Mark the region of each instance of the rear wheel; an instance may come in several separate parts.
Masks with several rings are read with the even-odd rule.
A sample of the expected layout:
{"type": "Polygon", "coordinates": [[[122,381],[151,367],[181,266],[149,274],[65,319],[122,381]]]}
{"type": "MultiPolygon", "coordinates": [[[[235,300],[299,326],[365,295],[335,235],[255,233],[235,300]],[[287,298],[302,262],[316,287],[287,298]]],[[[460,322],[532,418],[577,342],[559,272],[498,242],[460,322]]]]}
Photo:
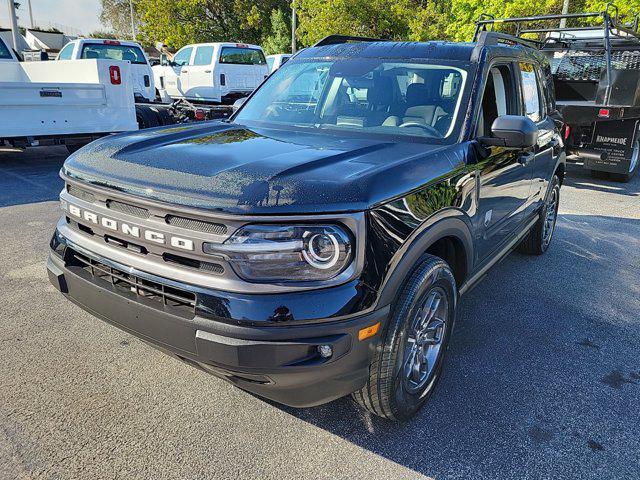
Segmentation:
{"type": "Polygon", "coordinates": [[[539,216],[538,220],[518,247],[519,252],[527,254],[540,255],[546,252],[551,242],[555,229],[559,204],[560,194],[560,181],[557,175],[553,175],[551,185],[544,204],[539,216]]]}
{"type": "Polygon", "coordinates": [[[445,353],[448,345],[456,312],[457,291],[454,277],[448,265],[438,257],[425,254],[421,258],[399,293],[385,332],[381,347],[376,353],[370,368],[370,375],[366,385],[351,396],[363,407],[378,416],[395,420],[406,420],[413,416],[431,395],[441,375],[445,353]]]}

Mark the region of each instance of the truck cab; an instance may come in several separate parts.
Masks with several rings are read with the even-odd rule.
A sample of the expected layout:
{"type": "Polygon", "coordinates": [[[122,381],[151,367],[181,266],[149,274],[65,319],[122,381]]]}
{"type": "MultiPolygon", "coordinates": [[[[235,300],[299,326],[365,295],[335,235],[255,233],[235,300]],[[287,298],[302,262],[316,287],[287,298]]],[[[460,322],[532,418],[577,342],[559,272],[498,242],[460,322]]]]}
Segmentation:
{"type": "Polygon", "coordinates": [[[130,72],[134,90],[134,96],[137,101],[150,102],[155,101],[155,88],[152,70],[147,57],[139,43],[129,41],[128,40],[92,39],[77,39],[66,44],[57,56],[57,60],[103,59],[127,61],[131,64],[130,72]]]}
{"type": "Polygon", "coordinates": [[[270,73],[261,47],[254,45],[235,43],[203,43],[183,46],[171,59],[163,59],[161,65],[153,66],[153,71],[157,88],[176,100],[182,98],[192,101],[208,103],[231,103],[238,98],[249,95],[264,79],[270,73]]]}

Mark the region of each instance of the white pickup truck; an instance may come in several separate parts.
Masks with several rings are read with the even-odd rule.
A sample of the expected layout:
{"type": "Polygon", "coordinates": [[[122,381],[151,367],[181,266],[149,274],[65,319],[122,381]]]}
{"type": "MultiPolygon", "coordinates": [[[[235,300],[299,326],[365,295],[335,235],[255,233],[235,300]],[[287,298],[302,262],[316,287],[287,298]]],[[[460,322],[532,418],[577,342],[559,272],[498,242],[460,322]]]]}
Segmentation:
{"type": "Polygon", "coordinates": [[[249,95],[270,73],[262,48],[255,45],[232,43],[204,43],[184,46],[174,55],[172,61],[162,57],[161,64],[152,67],[155,84],[160,96],[206,103],[220,103],[231,104],[237,99],[249,95]]]}
{"type": "Polygon", "coordinates": [[[85,38],[71,41],[64,46],[57,56],[57,60],[102,59],[128,61],[131,65],[130,71],[132,76],[133,90],[136,101],[155,102],[156,94],[152,70],[147,57],[139,44],[134,42],[119,40],[85,38]]]}
{"type": "Polygon", "coordinates": [[[137,130],[136,107],[133,100],[133,88],[129,78],[130,63],[121,61],[97,60],[20,63],[0,38],[0,142],[20,147],[48,144],[67,144],[70,150],[108,133],[137,130]]]}

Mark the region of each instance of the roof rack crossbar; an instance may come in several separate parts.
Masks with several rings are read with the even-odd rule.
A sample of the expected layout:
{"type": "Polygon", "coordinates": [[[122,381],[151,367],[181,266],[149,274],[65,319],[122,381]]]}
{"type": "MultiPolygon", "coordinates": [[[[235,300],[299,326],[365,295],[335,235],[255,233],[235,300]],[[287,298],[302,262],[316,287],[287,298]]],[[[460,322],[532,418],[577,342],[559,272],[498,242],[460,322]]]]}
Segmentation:
{"type": "Polygon", "coordinates": [[[388,40],[357,36],[339,35],[330,35],[325,37],[312,46],[315,47],[340,44],[348,43],[357,42],[382,42],[388,40]]]}

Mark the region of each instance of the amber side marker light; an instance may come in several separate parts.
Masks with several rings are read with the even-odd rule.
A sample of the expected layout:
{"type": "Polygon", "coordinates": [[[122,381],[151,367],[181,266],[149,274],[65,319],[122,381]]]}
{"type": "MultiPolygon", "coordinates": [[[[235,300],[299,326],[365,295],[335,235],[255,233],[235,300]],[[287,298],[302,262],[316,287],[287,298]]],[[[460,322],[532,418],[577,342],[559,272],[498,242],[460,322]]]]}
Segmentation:
{"type": "Polygon", "coordinates": [[[362,329],[359,332],[358,337],[360,341],[362,341],[375,335],[376,335],[380,327],[381,323],[379,321],[378,323],[362,329]]]}

